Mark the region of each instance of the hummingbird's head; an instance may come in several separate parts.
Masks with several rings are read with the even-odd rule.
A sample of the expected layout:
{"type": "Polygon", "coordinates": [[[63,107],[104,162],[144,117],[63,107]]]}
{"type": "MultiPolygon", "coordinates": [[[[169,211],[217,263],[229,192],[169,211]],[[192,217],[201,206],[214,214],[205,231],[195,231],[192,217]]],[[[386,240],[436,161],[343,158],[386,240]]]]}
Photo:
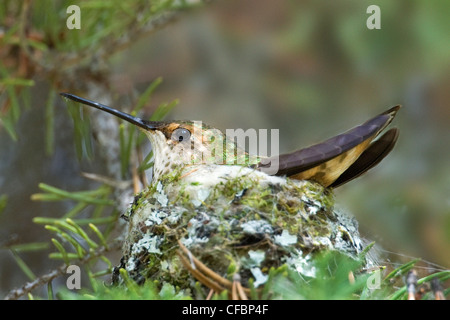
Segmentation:
{"type": "MultiPolygon", "coordinates": [[[[226,164],[226,150],[236,149],[237,148],[234,142],[228,142],[223,132],[216,128],[207,125],[200,121],[160,121],[151,123],[150,127],[141,127],[151,142],[154,155],[153,177],[157,180],[161,176],[177,169],[192,165],[205,164],[226,164]]],[[[145,120],[144,123],[149,124],[145,120]]]]}
{"type": "Polygon", "coordinates": [[[249,156],[243,149],[239,148],[233,139],[227,139],[224,133],[218,129],[207,125],[200,121],[147,121],[96,102],[82,98],[72,94],[65,93],[61,93],[62,96],[112,114],[137,126],[146,134],[151,143],[154,156],[153,175],[154,181],[158,180],[162,175],[183,167],[191,165],[204,164],[245,165],[249,165],[249,156]]]}

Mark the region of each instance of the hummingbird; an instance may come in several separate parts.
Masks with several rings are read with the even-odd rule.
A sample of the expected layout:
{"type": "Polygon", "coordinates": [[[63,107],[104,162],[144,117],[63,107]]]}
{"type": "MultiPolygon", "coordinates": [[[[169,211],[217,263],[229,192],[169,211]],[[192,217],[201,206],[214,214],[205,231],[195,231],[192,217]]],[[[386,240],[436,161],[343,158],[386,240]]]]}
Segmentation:
{"type": "MultiPolygon", "coordinates": [[[[225,151],[233,150],[243,151],[234,142],[231,149],[226,145],[224,155],[216,163],[229,165],[242,164],[263,172],[274,161],[278,161],[278,169],[275,173],[276,176],[284,176],[298,180],[313,180],[326,187],[336,188],[360,176],[378,164],[393,149],[399,134],[398,128],[392,128],[379,137],[380,133],[390,124],[401,106],[397,105],[358,126],[318,144],[289,153],[268,157],[254,156],[242,151],[244,161],[238,161],[236,152],[230,157],[225,151]]],[[[147,121],[96,102],[68,93],[61,93],[62,96],[109,113],[116,116],[137,126],[146,134],[151,142],[155,157],[155,161],[153,169],[153,179],[157,181],[160,176],[177,167],[213,163],[210,159],[203,159],[204,151],[214,142],[217,147],[217,141],[229,143],[224,134],[219,130],[202,123],[198,126],[194,121],[147,121]],[[201,148],[194,148],[196,144],[201,148]]]]}
{"type": "MultiPolygon", "coordinates": [[[[359,235],[357,221],[353,216],[335,208],[332,190],[362,175],[375,166],[391,152],[398,138],[399,131],[396,127],[383,132],[392,121],[400,108],[399,104],[343,133],[317,144],[285,154],[270,156],[249,154],[218,129],[198,121],[148,121],[70,93],[60,93],[63,97],[107,112],[140,128],[150,140],[154,156],[152,180],[149,187],[136,196],[127,214],[129,225],[128,232],[123,248],[123,256],[118,268],[125,268],[132,278],[141,283],[149,279],[163,279],[181,288],[193,290],[192,281],[185,280],[192,276],[214,292],[235,288],[236,281],[243,286],[245,293],[250,282],[255,287],[263,285],[267,279],[267,269],[285,264],[306,276],[311,276],[314,269],[314,255],[321,250],[335,250],[356,258],[364,249],[364,239],[359,235]]],[[[117,269],[112,276],[116,281],[118,277],[117,269]]],[[[375,261],[367,261],[367,265],[374,265],[375,261]]]]}

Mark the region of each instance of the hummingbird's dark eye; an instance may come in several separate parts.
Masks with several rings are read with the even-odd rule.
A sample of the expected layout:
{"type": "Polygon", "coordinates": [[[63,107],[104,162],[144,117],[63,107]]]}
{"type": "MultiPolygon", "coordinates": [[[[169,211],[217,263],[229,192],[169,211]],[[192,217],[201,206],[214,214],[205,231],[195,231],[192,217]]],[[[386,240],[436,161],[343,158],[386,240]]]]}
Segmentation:
{"type": "Polygon", "coordinates": [[[172,133],[171,139],[174,141],[179,142],[187,141],[190,139],[190,135],[191,135],[190,131],[184,128],[176,128],[172,133]]]}

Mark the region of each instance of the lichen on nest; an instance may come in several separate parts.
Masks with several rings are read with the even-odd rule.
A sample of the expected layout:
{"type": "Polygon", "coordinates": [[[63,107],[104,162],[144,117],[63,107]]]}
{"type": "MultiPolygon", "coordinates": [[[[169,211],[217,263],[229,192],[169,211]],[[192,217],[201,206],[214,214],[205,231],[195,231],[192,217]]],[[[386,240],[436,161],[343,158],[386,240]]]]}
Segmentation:
{"type": "Polygon", "coordinates": [[[124,246],[121,264],[135,281],[142,282],[148,279],[171,283],[184,290],[194,287],[195,280],[183,265],[178,255],[179,241],[199,260],[216,273],[228,279],[238,273],[244,287],[252,278],[254,287],[264,284],[269,269],[285,264],[299,272],[310,275],[313,269],[313,255],[322,250],[336,250],[356,258],[363,248],[356,221],[353,217],[335,210],[332,191],[314,182],[293,180],[270,176],[252,169],[235,166],[193,166],[167,174],[138,195],[126,216],[129,221],[129,230],[124,246]]]}

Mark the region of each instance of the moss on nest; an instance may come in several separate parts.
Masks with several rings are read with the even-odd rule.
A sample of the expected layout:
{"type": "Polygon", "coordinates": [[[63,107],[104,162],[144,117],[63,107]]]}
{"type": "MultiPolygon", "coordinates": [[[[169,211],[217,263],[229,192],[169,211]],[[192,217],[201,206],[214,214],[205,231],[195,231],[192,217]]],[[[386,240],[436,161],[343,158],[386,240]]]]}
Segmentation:
{"type": "Polygon", "coordinates": [[[181,262],[177,254],[179,239],[195,257],[216,273],[228,279],[239,273],[243,286],[248,285],[250,278],[256,286],[264,283],[269,269],[285,264],[299,272],[308,272],[308,265],[312,254],[324,249],[336,250],[355,257],[362,248],[355,219],[334,210],[334,201],[332,192],[313,182],[276,178],[246,168],[234,167],[231,174],[213,175],[205,183],[203,169],[191,169],[172,173],[156,182],[137,196],[127,216],[130,224],[126,242],[124,246],[121,267],[126,268],[132,278],[140,282],[150,279],[170,283],[182,289],[193,289],[195,281],[181,262]]]}

